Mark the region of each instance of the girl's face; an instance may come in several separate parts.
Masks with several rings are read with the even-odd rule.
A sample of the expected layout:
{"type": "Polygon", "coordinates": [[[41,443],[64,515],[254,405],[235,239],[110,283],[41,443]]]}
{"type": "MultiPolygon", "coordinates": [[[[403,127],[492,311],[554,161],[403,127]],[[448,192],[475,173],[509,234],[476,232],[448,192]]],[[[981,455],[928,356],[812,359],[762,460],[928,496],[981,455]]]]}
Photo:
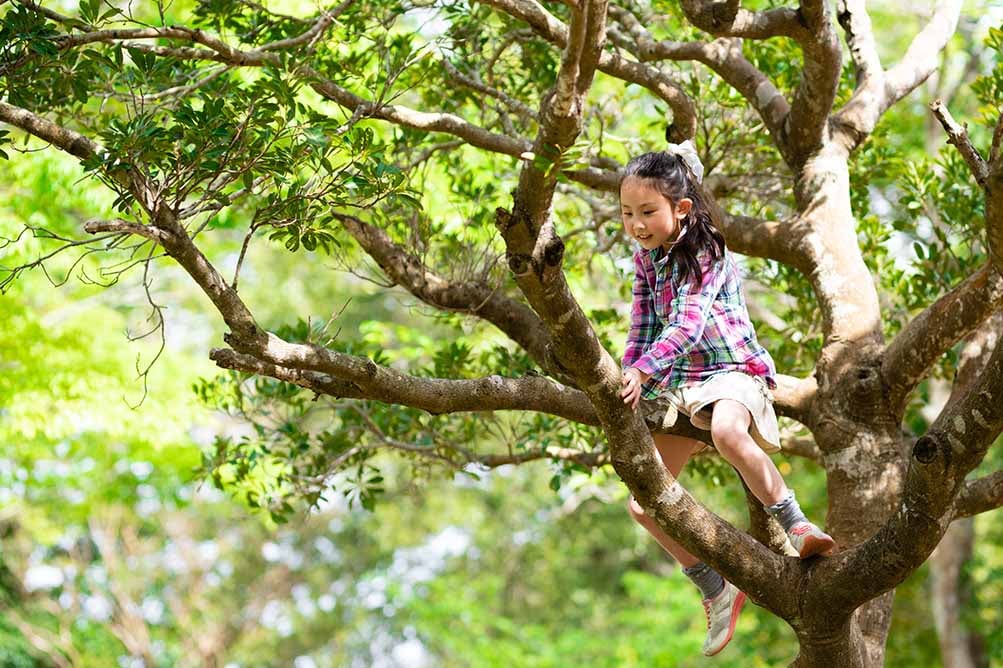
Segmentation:
{"type": "Polygon", "coordinates": [[[685,198],[674,204],[664,196],[646,179],[628,177],[622,183],[620,190],[621,213],[625,231],[628,236],[638,241],[643,248],[651,250],[660,246],[671,247],[672,242],[676,240],[681,228],[681,222],[689,212],[692,206],[692,200],[685,198]]]}

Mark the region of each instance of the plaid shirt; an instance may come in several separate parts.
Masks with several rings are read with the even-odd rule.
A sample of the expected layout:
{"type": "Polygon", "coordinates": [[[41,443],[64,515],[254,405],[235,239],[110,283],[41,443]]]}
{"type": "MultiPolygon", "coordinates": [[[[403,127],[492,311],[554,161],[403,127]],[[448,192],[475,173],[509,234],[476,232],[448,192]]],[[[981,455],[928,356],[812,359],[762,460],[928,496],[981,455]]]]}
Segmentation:
{"type": "Polygon", "coordinates": [[[771,389],[776,387],[774,362],[767,351],[758,343],[743,298],[738,268],[729,250],[711,267],[708,253],[701,255],[702,281],[698,286],[691,276],[685,285],[680,285],[679,266],[669,262],[672,255],[659,247],[650,251],[639,249],[634,255],[636,274],[633,289],[631,324],[622,363],[624,368],[633,367],[651,376],[642,387],[642,397],[652,399],[662,390],[700,382],[719,372],[739,371],[764,378],[771,389]]]}

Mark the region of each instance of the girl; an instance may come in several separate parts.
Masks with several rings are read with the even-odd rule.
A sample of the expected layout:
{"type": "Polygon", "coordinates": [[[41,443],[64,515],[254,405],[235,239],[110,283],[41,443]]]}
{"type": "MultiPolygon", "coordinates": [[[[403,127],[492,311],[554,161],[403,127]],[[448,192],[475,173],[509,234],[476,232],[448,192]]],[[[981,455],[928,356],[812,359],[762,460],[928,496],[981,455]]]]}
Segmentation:
{"type": "MultiPolygon", "coordinates": [[[[641,155],[627,163],[620,185],[621,213],[626,234],[641,246],[633,255],[636,269],[630,329],[623,361],[622,398],[635,409],[641,397],[652,398],[663,392],[673,407],[689,416],[695,426],[709,430],[716,450],[735,468],[766,510],[780,522],[801,558],[833,553],[834,540],[806,519],[768,454],[780,450],[779,436],[769,388],[775,388],[773,359],[758,343],[746,309],[737,268],[698,185],[704,170],[689,140],[666,151],[641,155]]],[[[632,498],[629,504],[630,513],[682,566],[685,574],[701,589],[709,631],[702,651],[709,656],[721,651],[731,638],[746,595],[667,536],[632,498]]],[[[677,477],[692,454],[706,446],[690,438],[655,434],[655,444],[664,465],[677,477]]]]}

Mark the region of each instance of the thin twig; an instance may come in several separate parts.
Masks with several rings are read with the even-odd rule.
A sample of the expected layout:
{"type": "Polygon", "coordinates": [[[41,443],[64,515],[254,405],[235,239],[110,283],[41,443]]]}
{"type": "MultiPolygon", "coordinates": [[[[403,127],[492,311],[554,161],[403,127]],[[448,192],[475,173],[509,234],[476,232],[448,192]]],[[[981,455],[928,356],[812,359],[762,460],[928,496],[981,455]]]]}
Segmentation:
{"type": "MultiPolygon", "coordinates": [[[[967,132],[967,128],[960,125],[953,118],[941,99],[935,99],[929,107],[948,134],[948,143],[956,146],[969,167],[978,184],[984,189],[989,173],[988,166],[969,138],[967,132]]],[[[994,134],[994,144],[996,143],[994,134]]]]}

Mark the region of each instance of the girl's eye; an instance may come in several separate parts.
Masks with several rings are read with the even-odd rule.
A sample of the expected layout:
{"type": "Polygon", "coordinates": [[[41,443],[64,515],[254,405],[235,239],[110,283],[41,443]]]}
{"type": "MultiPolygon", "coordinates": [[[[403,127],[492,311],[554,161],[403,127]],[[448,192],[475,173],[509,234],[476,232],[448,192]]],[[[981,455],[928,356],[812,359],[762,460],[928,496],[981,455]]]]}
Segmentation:
{"type": "Polygon", "coordinates": [[[654,214],[656,212],[654,211],[646,211],[645,210],[644,215],[649,216],[654,214]]]}

